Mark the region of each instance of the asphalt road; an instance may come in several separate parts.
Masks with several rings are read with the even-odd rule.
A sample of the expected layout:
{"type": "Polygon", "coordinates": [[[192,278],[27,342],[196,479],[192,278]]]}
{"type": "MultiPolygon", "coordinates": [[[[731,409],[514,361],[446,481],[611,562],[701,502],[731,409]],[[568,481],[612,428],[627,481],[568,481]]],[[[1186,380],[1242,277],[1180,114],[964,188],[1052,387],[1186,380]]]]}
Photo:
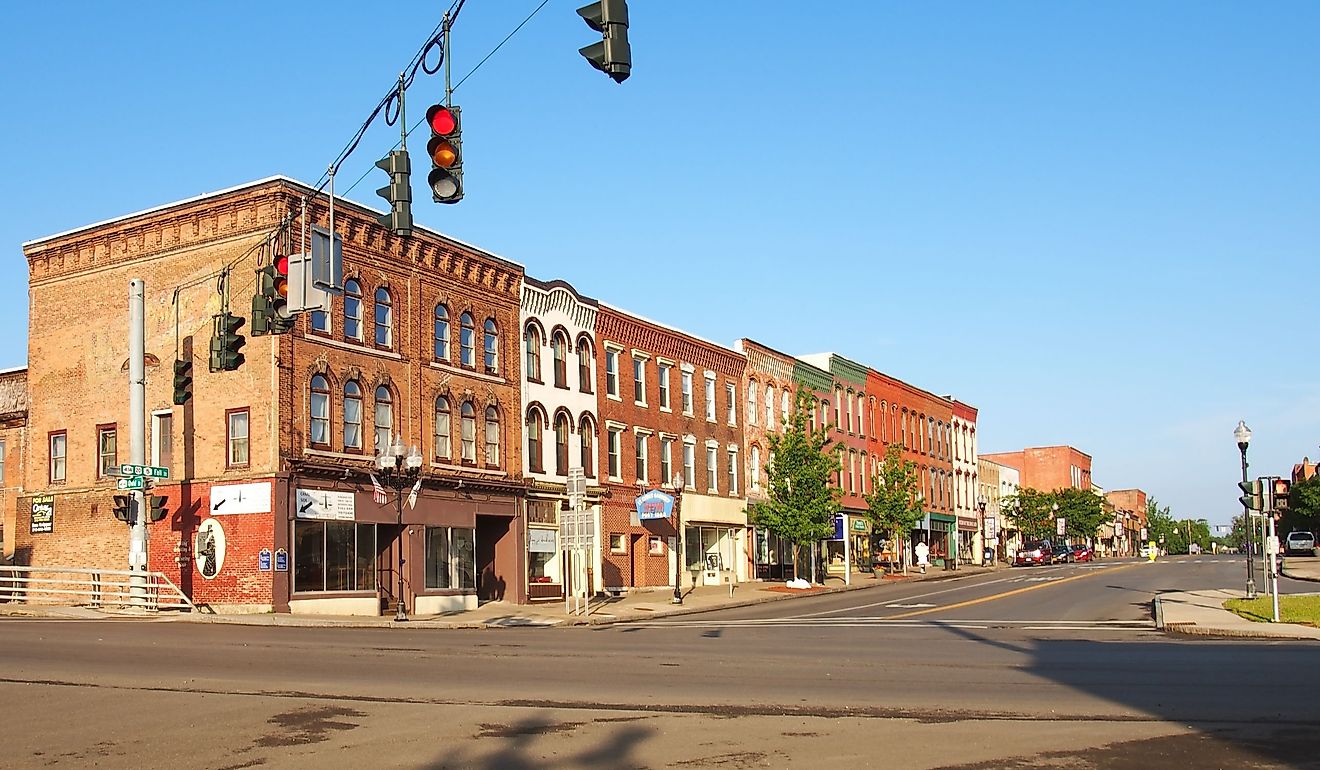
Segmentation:
{"type": "MultiPolygon", "coordinates": [[[[935,768],[1320,767],[1320,677],[1315,643],[1233,641],[1166,636],[1152,626],[1151,599],[1158,591],[1239,585],[1245,577],[1241,559],[1205,557],[1012,570],[877,588],[655,621],[594,628],[461,631],[223,626],[182,622],[0,620],[0,697],[6,705],[0,727],[7,767],[188,767],[629,768],[874,767],[935,768]]],[[[1316,588],[1286,581],[1284,591],[1316,588]]]]}

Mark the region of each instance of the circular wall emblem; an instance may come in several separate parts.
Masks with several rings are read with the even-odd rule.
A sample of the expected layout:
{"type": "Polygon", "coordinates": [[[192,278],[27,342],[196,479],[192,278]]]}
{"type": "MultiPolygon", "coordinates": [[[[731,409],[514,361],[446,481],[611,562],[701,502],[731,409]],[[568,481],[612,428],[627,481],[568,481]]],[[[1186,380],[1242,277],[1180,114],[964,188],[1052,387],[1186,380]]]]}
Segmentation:
{"type": "Polygon", "coordinates": [[[212,579],[219,573],[222,567],[225,555],[225,536],[220,522],[214,518],[208,518],[202,523],[197,531],[194,552],[197,569],[205,579],[212,579]]]}

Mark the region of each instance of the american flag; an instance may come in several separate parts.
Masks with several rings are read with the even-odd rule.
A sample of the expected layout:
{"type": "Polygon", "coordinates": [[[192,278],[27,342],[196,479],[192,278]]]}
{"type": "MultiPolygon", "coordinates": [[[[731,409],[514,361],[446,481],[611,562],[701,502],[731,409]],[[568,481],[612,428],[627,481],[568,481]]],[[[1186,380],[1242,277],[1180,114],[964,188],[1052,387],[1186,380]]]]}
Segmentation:
{"type": "Polygon", "coordinates": [[[370,476],[373,488],[373,501],[381,506],[387,503],[387,499],[386,492],[377,479],[372,473],[370,476]]]}

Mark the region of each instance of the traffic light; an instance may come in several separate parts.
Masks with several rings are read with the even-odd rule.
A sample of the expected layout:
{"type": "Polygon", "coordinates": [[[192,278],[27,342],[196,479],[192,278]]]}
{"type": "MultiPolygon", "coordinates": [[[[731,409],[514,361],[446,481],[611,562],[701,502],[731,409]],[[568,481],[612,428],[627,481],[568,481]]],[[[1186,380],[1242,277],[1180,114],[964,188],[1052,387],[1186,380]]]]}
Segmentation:
{"type": "Polygon", "coordinates": [[[284,334],[292,330],[294,323],[293,315],[288,306],[290,262],[288,256],[281,255],[275,258],[272,263],[256,271],[257,290],[252,301],[252,335],[257,336],[268,334],[284,334]]]}
{"type": "Polygon", "coordinates": [[[122,494],[117,494],[113,496],[113,510],[115,518],[131,525],[132,521],[131,510],[132,499],[130,495],[122,494]]]}
{"type": "Polygon", "coordinates": [[[1272,501],[1272,510],[1278,512],[1286,511],[1289,507],[1289,500],[1291,483],[1290,480],[1281,478],[1273,480],[1272,501]]]}
{"type": "Polygon", "coordinates": [[[385,198],[390,206],[390,212],[378,218],[379,222],[397,236],[410,236],[412,231],[410,160],[406,150],[394,150],[374,165],[390,174],[390,184],[377,190],[377,194],[385,198]]]}
{"type": "Polygon", "coordinates": [[[1263,510],[1261,482],[1258,479],[1253,481],[1247,481],[1239,482],[1238,486],[1244,493],[1239,499],[1243,506],[1250,511],[1259,511],[1263,510]]]}
{"type": "Polygon", "coordinates": [[[149,520],[152,522],[158,522],[164,519],[168,513],[167,509],[164,507],[167,501],[167,497],[151,495],[150,498],[150,507],[149,520]]]}
{"type": "Polygon", "coordinates": [[[193,364],[191,358],[187,359],[176,359],[173,364],[173,404],[178,405],[184,405],[192,396],[192,389],[193,379],[192,374],[193,364]]]}
{"type": "Polygon", "coordinates": [[[233,371],[241,367],[245,359],[241,351],[246,339],[238,332],[244,322],[244,318],[228,313],[213,316],[214,327],[210,347],[210,371],[233,371]]]}
{"type": "Polygon", "coordinates": [[[463,197],[461,134],[461,107],[438,104],[427,109],[426,117],[432,136],[427,145],[427,152],[433,167],[428,176],[428,184],[432,192],[434,202],[450,204],[459,202],[463,197]]]}
{"type": "Polygon", "coordinates": [[[578,13],[592,29],[602,34],[601,41],[580,49],[581,53],[593,67],[605,73],[617,83],[621,83],[629,77],[631,68],[631,56],[628,35],[629,18],[626,0],[602,0],[578,9],[578,13]]]}

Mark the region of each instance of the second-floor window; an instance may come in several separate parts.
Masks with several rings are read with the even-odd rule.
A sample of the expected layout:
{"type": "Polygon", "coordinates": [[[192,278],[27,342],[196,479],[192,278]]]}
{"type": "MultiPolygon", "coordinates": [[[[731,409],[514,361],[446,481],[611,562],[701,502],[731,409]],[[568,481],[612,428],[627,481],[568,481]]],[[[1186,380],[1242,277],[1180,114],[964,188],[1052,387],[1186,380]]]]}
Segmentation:
{"type": "Polygon", "coordinates": [[[659,408],[667,410],[671,408],[670,399],[670,383],[671,367],[665,364],[658,365],[658,380],[659,408]]]}
{"type": "Polygon", "coordinates": [[[97,429],[98,447],[98,478],[103,478],[111,475],[117,466],[117,439],[115,427],[101,427],[97,429]]]}
{"type": "Polygon", "coordinates": [[[66,481],[67,459],[67,434],[63,431],[50,434],[49,441],[49,479],[53,483],[66,481]]]}
{"type": "Polygon", "coordinates": [[[533,472],[543,472],[542,431],[542,419],[539,412],[534,408],[527,413],[525,425],[526,429],[527,452],[528,468],[533,472]]]}
{"type": "Polygon", "coordinates": [[[374,424],[374,451],[379,454],[390,449],[393,430],[392,395],[386,386],[379,386],[375,393],[374,424]]]}
{"type": "Polygon", "coordinates": [[[760,451],[759,446],[753,445],[750,450],[750,466],[749,470],[750,476],[750,487],[753,489],[759,489],[760,485],[760,451]]]}
{"type": "Polygon", "coordinates": [[[452,456],[451,413],[449,401],[443,396],[436,398],[434,413],[434,454],[437,459],[448,459],[452,456]]]}
{"type": "Polygon", "coordinates": [[[590,393],[594,392],[593,353],[590,343],[585,338],[578,340],[577,352],[579,363],[579,390],[584,393],[590,393]]]}
{"type": "Polygon", "coordinates": [[[343,445],[345,449],[362,449],[361,423],[362,417],[362,396],[360,386],[354,381],[345,382],[343,406],[344,414],[343,439],[343,445]]]}
{"type": "Polygon", "coordinates": [[[681,388],[682,410],[684,414],[689,415],[693,414],[693,377],[691,372],[683,371],[681,374],[681,388]]]}
{"type": "Polygon", "coordinates": [[[323,310],[311,310],[310,315],[311,331],[325,334],[329,334],[331,330],[330,325],[330,317],[329,313],[323,310]]]}
{"type": "Polygon", "coordinates": [[[619,429],[612,428],[608,429],[607,446],[608,459],[607,467],[609,477],[613,479],[620,479],[620,451],[621,433],[619,429]]]}
{"type": "Polygon", "coordinates": [[[476,428],[475,409],[470,402],[464,402],[460,408],[461,424],[462,462],[475,464],[476,458],[476,441],[475,436],[476,428]]]}
{"type": "Polygon", "coordinates": [[[388,348],[392,347],[392,300],[388,289],[383,287],[377,289],[375,293],[375,343],[377,347],[388,348]]]}
{"type": "Polygon", "coordinates": [[[683,474],[684,486],[687,488],[695,488],[695,445],[689,442],[685,442],[683,448],[683,474]]]}
{"type": "Polygon", "coordinates": [[[730,383],[726,383],[727,415],[727,421],[729,425],[736,425],[736,389],[734,384],[730,383]]]}
{"type": "Polygon", "coordinates": [[[648,441],[648,436],[644,434],[638,434],[635,436],[636,452],[635,456],[636,478],[639,482],[646,483],[648,480],[649,450],[648,441]]]}
{"type": "Polygon", "coordinates": [[[561,413],[556,415],[554,427],[555,437],[555,465],[556,473],[561,476],[567,476],[569,464],[569,423],[566,415],[561,413]]]}
{"type": "Polygon", "coordinates": [[[636,404],[643,405],[646,403],[645,385],[645,359],[633,358],[633,365],[634,391],[634,400],[636,404]]]}
{"type": "Polygon", "coordinates": [[[708,446],[706,451],[707,481],[709,491],[713,492],[717,492],[717,485],[718,471],[717,464],[718,448],[708,446]]]}
{"type": "Polygon", "coordinates": [[[580,446],[580,461],[586,477],[594,477],[594,424],[585,416],[579,426],[580,446]]]}
{"type": "Polygon", "coordinates": [[[484,437],[485,441],[485,457],[486,465],[490,467],[498,467],[500,463],[500,422],[498,409],[493,405],[487,407],[485,411],[484,437]]]}
{"type": "Polygon", "coordinates": [[[227,466],[232,467],[241,467],[249,465],[249,411],[245,409],[229,411],[227,417],[227,466]]]}
{"type": "Polygon", "coordinates": [[[673,439],[663,436],[660,439],[660,483],[667,484],[672,481],[672,451],[673,439]]]}

